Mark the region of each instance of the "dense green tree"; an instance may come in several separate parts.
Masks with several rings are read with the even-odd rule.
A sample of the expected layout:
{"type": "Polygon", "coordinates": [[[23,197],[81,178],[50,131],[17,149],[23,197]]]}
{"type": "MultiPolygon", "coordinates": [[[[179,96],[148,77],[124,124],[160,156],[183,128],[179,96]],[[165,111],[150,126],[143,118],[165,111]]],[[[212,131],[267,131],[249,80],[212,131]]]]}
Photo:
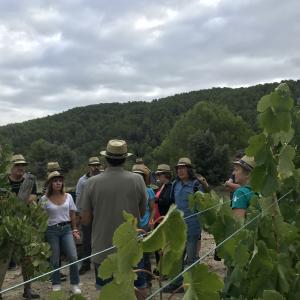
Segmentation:
{"type": "Polygon", "coordinates": [[[230,172],[231,166],[229,153],[229,149],[228,145],[218,145],[216,139],[215,134],[209,131],[203,132],[202,130],[198,130],[195,134],[191,135],[188,140],[187,153],[191,158],[196,168],[197,173],[199,173],[207,179],[210,184],[216,185],[225,180],[230,172]]]}
{"type": "Polygon", "coordinates": [[[181,117],[176,123],[160,147],[155,150],[154,155],[157,160],[167,162],[174,164],[179,157],[186,156],[188,153],[188,149],[190,149],[189,142],[190,137],[200,130],[204,132],[208,130],[215,136],[216,144],[221,146],[227,144],[230,154],[234,153],[236,149],[241,149],[247,145],[247,140],[251,133],[251,131],[241,117],[236,116],[223,106],[203,102],[198,104],[191,110],[181,117]]]}

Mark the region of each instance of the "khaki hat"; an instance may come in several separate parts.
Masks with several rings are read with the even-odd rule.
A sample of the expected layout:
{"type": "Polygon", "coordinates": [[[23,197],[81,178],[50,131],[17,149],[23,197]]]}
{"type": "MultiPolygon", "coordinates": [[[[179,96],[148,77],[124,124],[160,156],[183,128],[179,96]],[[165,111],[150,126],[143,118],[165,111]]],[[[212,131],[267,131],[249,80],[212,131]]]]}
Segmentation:
{"type": "Polygon", "coordinates": [[[146,165],[142,164],[134,164],[132,168],[132,172],[144,175],[146,185],[149,185],[150,183],[150,177],[151,171],[146,165]]]}
{"type": "Polygon", "coordinates": [[[47,165],[47,170],[48,172],[59,171],[61,170],[60,166],[58,162],[48,162],[47,165]]]}
{"type": "Polygon", "coordinates": [[[192,163],[190,159],[186,157],[181,158],[179,159],[177,164],[176,167],[181,166],[192,166],[192,163]]]}
{"type": "Polygon", "coordinates": [[[139,157],[140,158],[136,158],[136,164],[144,164],[143,158],[139,157]]]}
{"type": "Polygon", "coordinates": [[[249,171],[251,171],[255,168],[256,164],[254,158],[255,157],[243,156],[240,160],[232,162],[234,163],[232,164],[239,165],[243,168],[249,171]]]}
{"type": "Polygon", "coordinates": [[[159,164],[155,173],[157,174],[160,173],[171,173],[172,171],[170,166],[166,164],[160,164],[160,166],[159,164]]]}
{"type": "Polygon", "coordinates": [[[26,165],[28,164],[25,159],[23,155],[21,154],[16,154],[12,156],[11,161],[11,162],[13,165],[18,164],[26,165]]]}
{"type": "Polygon", "coordinates": [[[100,154],[106,157],[114,159],[123,159],[128,157],[132,155],[132,153],[128,153],[127,146],[126,142],[123,140],[113,139],[108,142],[108,143],[105,151],[101,151],[100,154]]]}
{"type": "Polygon", "coordinates": [[[88,165],[100,165],[101,163],[99,158],[97,157],[90,157],[88,161],[88,165]]]}
{"type": "Polygon", "coordinates": [[[58,177],[64,178],[64,177],[59,171],[56,171],[49,173],[47,180],[48,183],[51,179],[58,177]]]}

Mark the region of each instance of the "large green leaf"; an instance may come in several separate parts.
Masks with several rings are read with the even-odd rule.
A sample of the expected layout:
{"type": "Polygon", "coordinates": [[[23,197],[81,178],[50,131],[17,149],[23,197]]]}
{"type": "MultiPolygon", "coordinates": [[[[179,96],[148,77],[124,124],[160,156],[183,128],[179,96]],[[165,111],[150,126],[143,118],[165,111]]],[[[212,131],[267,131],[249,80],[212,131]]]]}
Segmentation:
{"type": "Polygon", "coordinates": [[[197,299],[206,300],[216,300],[220,299],[220,292],[223,288],[224,284],[220,277],[216,274],[209,271],[207,266],[203,264],[195,266],[190,270],[184,274],[184,285],[188,287],[187,291],[185,294],[183,299],[188,300],[192,299],[197,300],[197,299]]]}
{"type": "Polygon", "coordinates": [[[282,150],[279,155],[279,158],[278,171],[282,179],[285,179],[293,175],[295,168],[293,161],[294,157],[295,159],[296,152],[294,148],[290,145],[286,145],[288,146],[284,146],[282,150]]]}
{"type": "Polygon", "coordinates": [[[185,248],[186,236],[186,225],[181,212],[177,210],[175,205],[172,205],[163,221],[159,225],[155,230],[142,241],[142,245],[144,252],[151,252],[162,249],[163,251],[163,255],[160,260],[159,267],[164,275],[173,276],[177,274],[181,267],[180,261],[182,261],[183,252],[185,248]],[[173,229],[176,228],[176,231],[173,229]]]}

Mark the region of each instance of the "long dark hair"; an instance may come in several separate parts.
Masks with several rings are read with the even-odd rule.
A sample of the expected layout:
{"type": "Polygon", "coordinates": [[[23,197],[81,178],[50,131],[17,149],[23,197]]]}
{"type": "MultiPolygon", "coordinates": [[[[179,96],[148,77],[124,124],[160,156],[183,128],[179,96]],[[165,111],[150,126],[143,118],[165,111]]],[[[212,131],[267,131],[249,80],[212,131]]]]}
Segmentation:
{"type": "MultiPolygon", "coordinates": [[[[191,167],[193,166],[187,166],[187,171],[189,178],[189,180],[193,180],[197,179],[197,177],[193,168],[191,167]]],[[[179,181],[180,180],[177,174],[177,167],[176,169],[176,177],[179,181]]]]}
{"type": "MultiPolygon", "coordinates": [[[[53,185],[53,180],[56,178],[58,177],[56,177],[55,177],[51,179],[50,179],[47,186],[46,195],[48,197],[52,196],[54,192],[53,190],[52,183],[53,185]]],[[[60,192],[63,196],[64,192],[64,181],[63,177],[59,177],[60,178],[62,179],[62,186],[60,192]]]]}

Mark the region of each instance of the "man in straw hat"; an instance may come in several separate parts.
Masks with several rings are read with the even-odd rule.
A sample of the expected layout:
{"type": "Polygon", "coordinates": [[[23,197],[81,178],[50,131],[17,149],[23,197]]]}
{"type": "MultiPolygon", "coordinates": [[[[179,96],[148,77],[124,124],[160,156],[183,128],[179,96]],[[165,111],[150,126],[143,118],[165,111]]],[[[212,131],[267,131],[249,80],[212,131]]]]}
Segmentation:
{"type": "Polygon", "coordinates": [[[234,162],[234,168],[235,182],[241,186],[236,189],[233,194],[231,206],[235,215],[243,219],[246,215],[246,211],[250,204],[250,201],[254,193],[249,185],[250,181],[250,175],[255,166],[255,162],[253,157],[243,156],[242,158],[234,162]]]}
{"type": "MultiPolygon", "coordinates": [[[[99,157],[90,157],[88,161],[88,165],[89,171],[80,178],[76,186],[76,203],[78,212],[80,212],[82,203],[82,199],[81,197],[84,186],[87,180],[91,177],[99,174],[103,172],[104,168],[100,161],[99,157]]],[[[91,224],[87,225],[81,225],[82,235],[83,257],[91,256],[91,234],[92,228],[91,224]]],[[[82,275],[91,269],[90,264],[90,259],[86,259],[88,260],[84,260],[79,271],[79,274],[82,275]]]]}
{"type": "MultiPolygon", "coordinates": [[[[11,159],[11,171],[8,177],[8,181],[12,192],[15,193],[18,198],[26,204],[30,204],[36,201],[37,197],[37,189],[35,177],[32,174],[26,173],[26,167],[28,164],[22,154],[14,154],[11,159]]],[[[36,299],[41,297],[37,294],[33,293],[31,289],[31,285],[32,284],[28,283],[24,285],[24,290],[23,297],[26,299],[36,299]]],[[[23,280],[25,281],[29,280],[29,276],[26,271],[26,267],[22,266],[22,270],[23,280]]]]}
{"type": "MultiPolygon", "coordinates": [[[[106,159],[108,166],[103,173],[92,177],[88,179],[83,190],[81,210],[82,223],[87,225],[92,221],[92,254],[112,246],[112,238],[114,233],[118,226],[124,222],[123,210],[135,216],[139,221],[140,217],[144,215],[146,203],[146,188],[143,179],[140,175],[124,170],[123,166],[127,158],[133,154],[127,152],[127,143],[123,140],[112,139],[108,142],[106,150],[100,152],[106,159]]],[[[108,253],[96,256],[91,259],[95,263],[96,287],[99,289],[110,281],[101,279],[98,274],[98,268],[108,253]]]]}

